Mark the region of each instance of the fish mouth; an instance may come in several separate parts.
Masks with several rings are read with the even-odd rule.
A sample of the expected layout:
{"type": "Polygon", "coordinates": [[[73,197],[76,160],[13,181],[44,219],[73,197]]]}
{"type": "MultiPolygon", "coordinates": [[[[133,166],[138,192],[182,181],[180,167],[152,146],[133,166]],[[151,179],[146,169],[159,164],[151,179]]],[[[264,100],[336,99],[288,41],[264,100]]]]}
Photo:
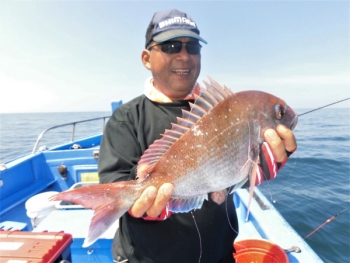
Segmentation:
{"type": "Polygon", "coordinates": [[[293,130],[297,127],[298,123],[298,116],[294,110],[291,108],[289,106],[286,112],[289,120],[287,121],[290,123],[289,126],[291,130],[293,130]]]}
{"type": "Polygon", "coordinates": [[[190,69],[172,69],[174,70],[170,70],[174,73],[180,75],[188,75],[190,71],[190,69]]]}
{"type": "Polygon", "coordinates": [[[291,125],[291,130],[293,130],[297,128],[298,124],[298,115],[296,115],[291,125]]]}

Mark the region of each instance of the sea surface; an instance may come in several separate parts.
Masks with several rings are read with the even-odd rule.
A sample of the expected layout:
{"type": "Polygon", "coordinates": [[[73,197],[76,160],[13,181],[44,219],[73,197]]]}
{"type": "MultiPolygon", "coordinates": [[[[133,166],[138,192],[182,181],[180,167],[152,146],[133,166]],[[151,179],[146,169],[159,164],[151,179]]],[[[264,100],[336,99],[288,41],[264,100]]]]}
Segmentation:
{"type": "MultiPolygon", "coordinates": [[[[298,144],[298,148],[276,178],[258,187],[271,201],[275,201],[275,206],[282,215],[301,236],[305,237],[329,219],[334,218],[305,240],[325,262],[350,262],[350,125],[350,109],[326,108],[299,117],[299,124],[295,132],[298,144]]],[[[88,112],[78,113],[50,113],[0,114],[0,163],[4,163],[23,155],[31,152],[38,136],[42,131],[52,126],[85,119],[108,116],[110,112],[88,112]]],[[[58,142],[68,142],[71,138],[71,127],[57,131],[49,131],[40,145],[49,147],[54,145],[58,142]]],[[[77,125],[75,138],[102,132],[102,121],[95,121],[92,128],[85,125],[77,125]]],[[[308,109],[297,109],[299,115],[308,109]]]]}

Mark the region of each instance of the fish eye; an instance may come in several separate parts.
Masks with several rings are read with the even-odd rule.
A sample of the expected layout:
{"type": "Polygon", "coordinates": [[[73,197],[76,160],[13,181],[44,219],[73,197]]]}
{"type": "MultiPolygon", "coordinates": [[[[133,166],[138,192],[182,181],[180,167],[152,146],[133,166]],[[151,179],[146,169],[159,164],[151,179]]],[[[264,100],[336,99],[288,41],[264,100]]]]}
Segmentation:
{"type": "Polygon", "coordinates": [[[282,119],[285,113],[285,111],[284,107],[279,104],[278,104],[274,106],[276,107],[275,108],[276,118],[280,120],[281,119],[282,119]]]}

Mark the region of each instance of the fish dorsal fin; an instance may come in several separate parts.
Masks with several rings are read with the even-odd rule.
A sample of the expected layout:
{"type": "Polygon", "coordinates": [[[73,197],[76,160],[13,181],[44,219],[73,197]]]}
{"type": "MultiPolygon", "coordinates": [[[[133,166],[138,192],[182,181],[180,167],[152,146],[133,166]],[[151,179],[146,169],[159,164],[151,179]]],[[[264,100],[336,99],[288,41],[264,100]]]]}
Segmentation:
{"type": "Polygon", "coordinates": [[[141,180],[145,178],[151,173],[154,166],[165,152],[180,138],[192,128],[198,121],[215,107],[219,103],[229,96],[233,94],[231,90],[226,87],[221,86],[215,81],[209,77],[210,84],[204,81],[206,88],[200,87],[199,95],[195,95],[195,99],[194,103],[190,103],[190,111],[182,110],[182,118],[177,118],[177,124],[172,124],[172,130],[165,130],[162,138],[154,142],[144,153],[138,163],[137,170],[137,178],[141,180]]]}

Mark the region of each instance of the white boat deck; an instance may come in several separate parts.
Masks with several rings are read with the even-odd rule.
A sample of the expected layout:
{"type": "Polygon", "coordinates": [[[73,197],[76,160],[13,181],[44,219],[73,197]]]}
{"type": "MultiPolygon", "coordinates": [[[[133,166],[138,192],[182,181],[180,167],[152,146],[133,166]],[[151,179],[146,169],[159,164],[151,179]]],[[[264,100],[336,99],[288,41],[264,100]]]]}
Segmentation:
{"type": "Polygon", "coordinates": [[[240,189],[234,193],[238,196],[235,199],[235,203],[237,211],[237,215],[239,220],[239,234],[237,238],[237,241],[245,239],[266,239],[284,249],[288,249],[294,246],[299,247],[301,251],[300,253],[293,252],[287,253],[290,263],[304,262],[311,263],[323,262],[310,247],[285,220],[275,208],[259,190],[255,187],[255,193],[257,197],[252,201],[251,210],[248,221],[244,220],[246,219],[247,208],[249,197],[249,192],[245,189],[240,189]],[[259,206],[262,206],[267,209],[263,209],[259,206]]]}
{"type": "MultiPolygon", "coordinates": [[[[294,246],[301,248],[301,253],[292,252],[287,254],[289,259],[290,263],[305,262],[313,262],[311,263],[323,262],[308,245],[283,218],[274,207],[258,189],[255,190],[256,194],[256,198],[252,201],[251,210],[248,221],[245,220],[246,217],[247,205],[249,198],[249,192],[245,189],[241,189],[236,192],[234,197],[239,221],[239,234],[236,241],[247,239],[266,239],[284,249],[288,249],[294,246]],[[267,209],[261,209],[262,206],[267,209]]],[[[57,232],[61,231],[72,234],[75,239],[84,239],[88,231],[93,211],[89,209],[69,209],[65,210],[54,210],[35,228],[34,232],[40,232],[44,231],[57,232]]],[[[115,232],[118,227],[118,220],[100,237],[100,240],[107,239],[113,239],[115,232]]]]}

